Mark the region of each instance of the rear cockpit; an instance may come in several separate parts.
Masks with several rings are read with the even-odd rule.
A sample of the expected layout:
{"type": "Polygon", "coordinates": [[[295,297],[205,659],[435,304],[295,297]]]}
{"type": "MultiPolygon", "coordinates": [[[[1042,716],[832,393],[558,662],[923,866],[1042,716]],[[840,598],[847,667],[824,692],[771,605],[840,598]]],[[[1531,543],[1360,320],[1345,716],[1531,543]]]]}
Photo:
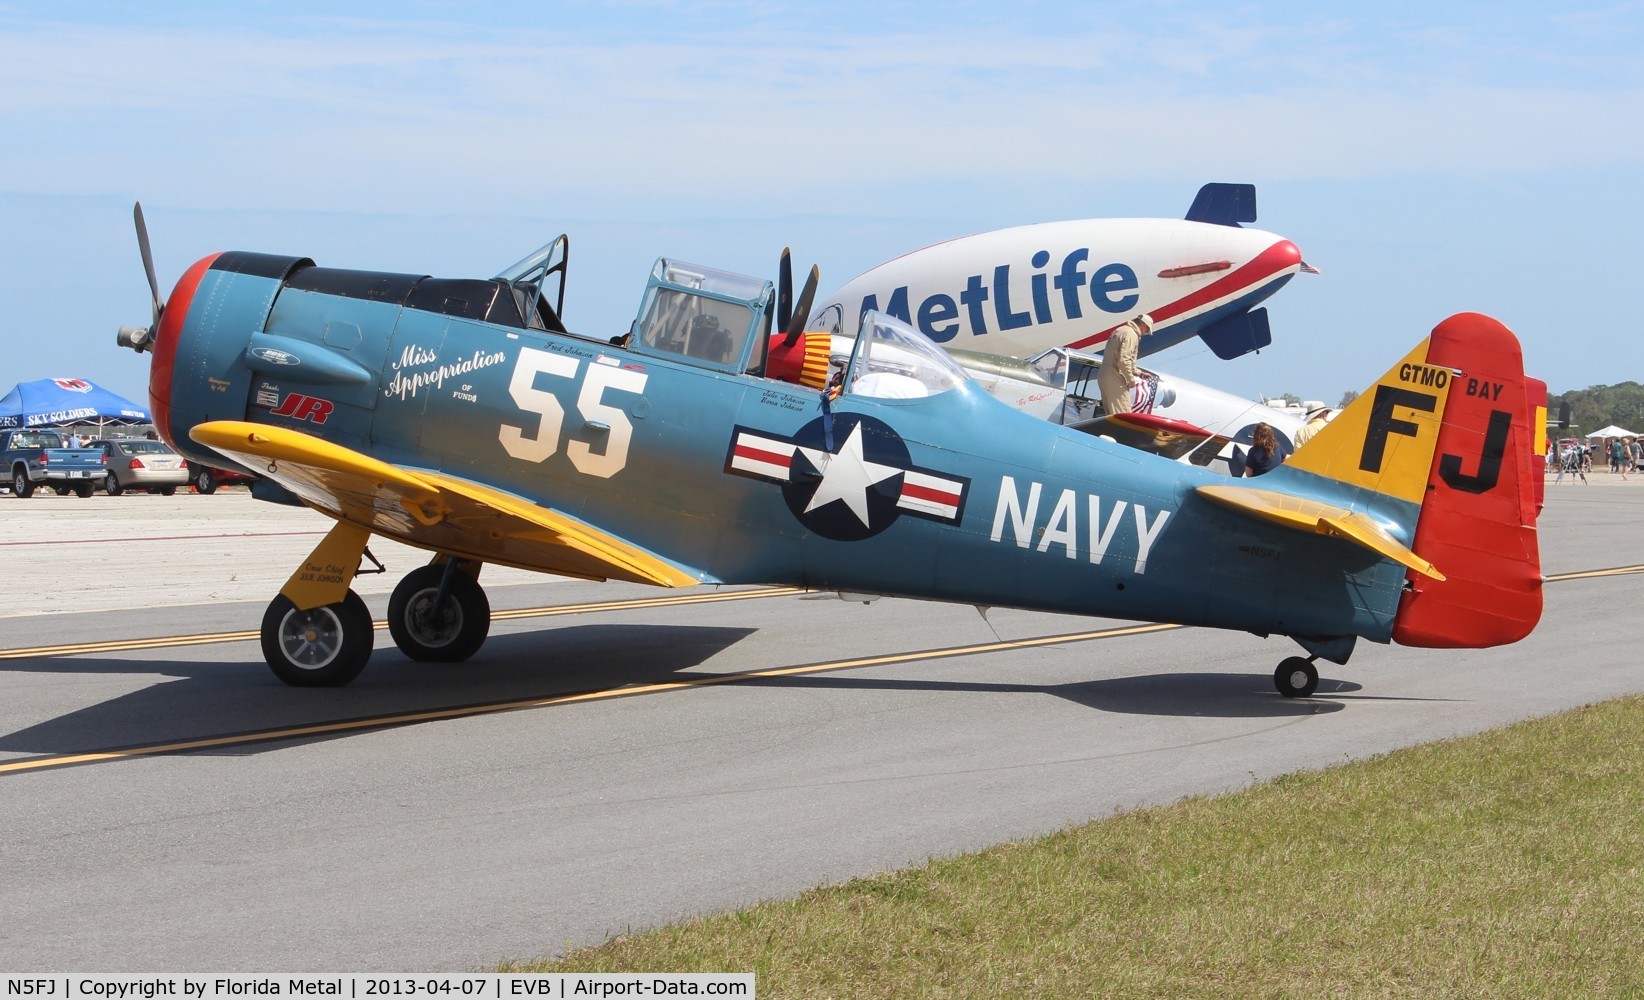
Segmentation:
{"type": "Polygon", "coordinates": [[[626,345],[637,353],[670,356],[698,366],[729,372],[761,372],[770,328],[774,291],[772,282],[661,257],[653,268],[638,315],[631,328],[626,345]]]}

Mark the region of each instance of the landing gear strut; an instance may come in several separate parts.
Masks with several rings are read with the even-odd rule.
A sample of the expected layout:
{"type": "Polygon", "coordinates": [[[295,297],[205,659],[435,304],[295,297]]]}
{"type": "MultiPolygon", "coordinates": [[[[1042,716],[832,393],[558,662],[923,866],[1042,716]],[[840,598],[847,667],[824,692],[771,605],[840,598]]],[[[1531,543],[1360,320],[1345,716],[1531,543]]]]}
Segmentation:
{"type": "Polygon", "coordinates": [[[399,649],[412,659],[427,662],[460,662],[472,656],[486,640],[490,622],[490,608],[484,590],[458,560],[448,559],[445,563],[423,566],[406,575],[396,587],[390,599],[388,615],[389,631],[399,649]]]}
{"type": "Polygon", "coordinates": [[[358,676],[371,656],[375,631],[368,607],[350,587],[370,536],[369,530],[340,520],[287,582],[267,608],[260,628],[261,647],[266,661],[277,677],[289,685],[307,687],[332,687],[346,685],[358,676]]]}
{"type": "MultiPolygon", "coordinates": [[[[356,678],[369,660],[374,641],[374,628],[368,607],[350,587],[363,557],[382,569],[367,548],[369,529],[340,519],[269,605],[262,622],[261,643],[266,661],[281,681],[296,686],[342,686],[356,678]]],[[[406,655],[418,661],[457,662],[471,657],[486,640],[491,617],[488,599],[476,580],[483,563],[442,555],[432,564],[410,572],[393,591],[389,605],[388,626],[395,643],[406,655]]]]}
{"type": "Polygon", "coordinates": [[[1310,697],[1316,690],[1319,679],[1317,671],[1313,664],[1314,657],[1302,657],[1296,656],[1287,658],[1278,665],[1274,675],[1275,684],[1279,692],[1287,698],[1310,697]]]}

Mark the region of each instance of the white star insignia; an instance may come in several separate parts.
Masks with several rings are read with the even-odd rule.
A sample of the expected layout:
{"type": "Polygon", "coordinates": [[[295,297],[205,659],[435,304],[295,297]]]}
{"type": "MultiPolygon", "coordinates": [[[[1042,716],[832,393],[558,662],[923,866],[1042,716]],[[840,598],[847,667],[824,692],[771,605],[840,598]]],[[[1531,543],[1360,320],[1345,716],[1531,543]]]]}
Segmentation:
{"type": "Polygon", "coordinates": [[[861,437],[861,426],[858,422],[837,454],[804,447],[798,449],[823,476],[805,509],[808,513],[836,500],[844,502],[864,527],[870,527],[867,500],[868,488],[904,472],[899,468],[870,462],[864,459],[861,437]]]}

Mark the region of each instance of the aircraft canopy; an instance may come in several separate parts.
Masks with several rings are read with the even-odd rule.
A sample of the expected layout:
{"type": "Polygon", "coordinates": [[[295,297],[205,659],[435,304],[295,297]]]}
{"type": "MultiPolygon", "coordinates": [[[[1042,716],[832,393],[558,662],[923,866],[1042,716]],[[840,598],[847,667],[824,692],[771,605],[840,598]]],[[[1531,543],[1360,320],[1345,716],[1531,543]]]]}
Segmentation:
{"type": "Polygon", "coordinates": [[[934,395],[968,382],[968,375],[948,354],[925,336],[897,318],[875,311],[864,313],[845,378],[845,391],[851,394],[895,398],[915,398],[934,395]]]}

